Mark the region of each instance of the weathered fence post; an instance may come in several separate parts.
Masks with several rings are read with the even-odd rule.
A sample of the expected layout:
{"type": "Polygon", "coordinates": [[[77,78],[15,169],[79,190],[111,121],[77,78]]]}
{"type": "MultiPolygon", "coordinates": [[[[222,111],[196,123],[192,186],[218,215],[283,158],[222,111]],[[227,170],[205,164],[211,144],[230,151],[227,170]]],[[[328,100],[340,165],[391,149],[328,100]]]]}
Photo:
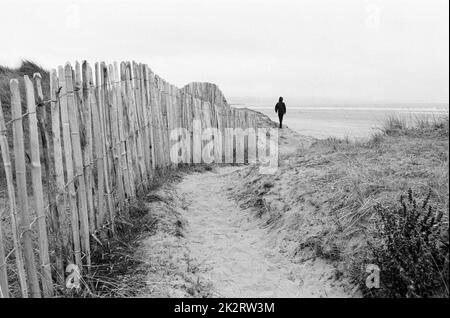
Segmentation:
{"type": "MultiPolygon", "coordinates": [[[[8,298],[9,296],[8,278],[7,275],[7,266],[3,241],[3,236],[2,225],[3,227],[1,220],[0,221],[0,298],[8,298]]],[[[1,108],[1,103],[0,106],[1,108]]]]}
{"type": "MultiPolygon", "coordinates": [[[[96,197],[97,204],[96,217],[96,228],[98,231],[101,227],[105,213],[104,182],[103,172],[104,174],[104,167],[103,144],[100,121],[99,101],[100,99],[99,76],[98,78],[99,69],[98,71],[99,64],[96,62],[95,67],[96,88],[91,82],[90,89],[90,105],[92,114],[95,157],[93,154],[93,160],[96,164],[97,179],[96,197]]],[[[92,69],[88,66],[88,72],[90,80],[93,81],[92,69]]]]}
{"type": "Polygon", "coordinates": [[[25,155],[22,120],[23,116],[19,88],[19,83],[17,79],[12,79],[10,82],[11,96],[11,102],[13,126],[14,152],[16,174],[16,178],[18,198],[18,206],[21,217],[21,234],[23,238],[24,251],[25,267],[27,274],[28,285],[32,297],[39,297],[41,296],[34,256],[32,230],[32,222],[31,224],[28,202],[26,175],[25,155]]]}
{"type": "Polygon", "coordinates": [[[26,277],[22,252],[23,250],[20,243],[19,224],[17,218],[18,213],[17,209],[13,177],[8,141],[6,136],[7,130],[4,119],[3,111],[0,102],[0,142],[1,150],[7,185],[9,202],[9,209],[14,252],[17,270],[22,297],[27,298],[28,294],[26,277]]]}
{"type": "Polygon", "coordinates": [[[73,155],[74,167],[74,171],[75,173],[73,182],[77,181],[78,187],[77,191],[79,219],[80,223],[80,233],[82,249],[86,257],[86,263],[89,269],[91,264],[90,255],[89,224],[88,217],[85,181],[84,176],[83,158],[82,154],[79,129],[77,105],[75,101],[75,94],[73,82],[73,71],[70,64],[66,64],[65,68],[66,92],[69,124],[73,155]]]}
{"type": "Polygon", "coordinates": [[[144,156],[144,146],[142,126],[141,113],[140,108],[141,104],[140,89],[140,76],[138,68],[136,63],[132,62],[130,65],[130,76],[131,98],[131,105],[133,117],[134,125],[134,130],[136,138],[136,143],[137,159],[139,167],[140,175],[140,184],[141,190],[145,188],[146,184],[147,175],[144,156]]]}
{"type": "Polygon", "coordinates": [[[55,246],[55,253],[56,271],[59,276],[57,279],[64,278],[64,272],[62,248],[62,236],[60,231],[60,227],[56,200],[57,198],[54,194],[55,189],[54,176],[53,171],[55,171],[54,166],[52,163],[51,140],[50,135],[52,131],[49,124],[46,107],[46,100],[45,102],[41,82],[42,78],[40,73],[32,74],[36,84],[36,90],[38,95],[40,107],[37,110],[36,116],[38,121],[43,150],[43,162],[44,164],[47,193],[51,230],[50,240],[52,241],[55,246]]]}
{"type": "Polygon", "coordinates": [[[110,86],[111,94],[111,103],[110,114],[111,124],[112,137],[113,165],[116,179],[115,179],[117,190],[118,203],[119,211],[123,209],[125,198],[125,193],[123,181],[122,170],[122,165],[120,151],[121,142],[119,137],[118,106],[120,96],[116,76],[117,78],[113,65],[110,64],[108,67],[109,71],[108,81],[110,86]]]}
{"type": "Polygon", "coordinates": [[[44,194],[42,186],[42,178],[40,158],[39,143],[36,110],[36,104],[33,83],[26,74],[24,78],[28,112],[28,117],[30,140],[31,168],[34,205],[37,220],[38,230],[39,253],[40,257],[43,293],[45,297],[49,297],[53,295],[53,288],[51,270],[48,247],[49,242],[48,241],[46,219],[46,215],[44,209],[44,194]]]}
{"type": "MultiPolygon", "coordinates": [[[[8,298],[9,296],[8,278],[7,273],[7,266],[3,241],[3,233],[2,228],[3,226],[0,218],[0,298],[8,298]]],[[[1,101],[0,102],[0,127],[1,131],[0,133],[1,143],[1,147],[0,151],[4,152],[3,151],[3,145],[5,137],[6,131],[4,131],[4,122],[1,101]]],[[[6,168],[5,171],[6,174],[6,168]]],[[[7,139],[6,142],[7,144],[7,139]]]]}
{"type": "MultiPolygon", "coordinates": [[[[66,77],[64,68],[60,66],[58,69],[58,74],[60,89],[60,93],[59,97],[60,105],[61,118],[63,137],[67,184],[66,183],[67,194],[71,212],[71,217],[72,237],[74,248],[75,262],[81,271],[82,268],[81,248],[80,239],[79,216],[78,211],[74,181],[75,176],[74,175],[71,133],[70,129],[68,107],[68,90],[66,84],[66,77]]],[[[71,68],[67,70],[71,72],[71,68]]]]}
{"type": "Polygon", "coordinates": [[[73,247],[70,243],[70,220],[67,209],[66,192],[64,180],[64,174],[63,159],[61,143],[60,105],[59,98],[59,88],[56,70],[52,70],[50,76],[51,119],[52,123],[53,153],[55,172],[55,180],[56,192],[50,195],[55,196],[55,200],[58,218],[59,229],[61,244],[61,255],[56,256],[61,258],[62,268],[59,268],[58,272],[59,276],[59,281],[63,283],[65,274],[64,266],[73,256],[73,247]]]}
{"type": "Polygon", "coordinates": [[[120,72],[122,100],[122,110],[121,114],[123,123],[123,143],[127,151],[126,156],[128,171],[130,191],[130,197],[134,197],[136,193],[136,180],[135,182],[136,175],[136,171],[134,165],[134,152],[132,130],[128,112],[129,106],[128,91],[127,70],[127,66],[125,62],[120,63],[120,72]]]}
{"type": "Polygon", "coordinates": [[[89,227],[89,231],[92,235],[95,231],[95,211],[93,193],[93,147],[92,124],[91,99],[91,89],[92,81],[91,74],[89,74],[89,64],[83,60],[81,73],[82,89],[82,110],[83,130],[82,134],[84,142],[83,153],[85,182],[86,186],[86,196],[88,204],[89,227]]]}
{"type": "Polygon", "coordinates": [[[114,66],[114,81],[116,86],[117,102],[117,110],[118,132],[118,136],[120,144],[119,150],[119,155],[120,165],[122,169],[121,176],[122,174],[124,185],[124,190],[129,200],[132,195],[130,181],[129,170],[127,160],[126,137],[124,127],[125,123],[124,120],[123,101],[122,90],[122,86],[119,68],[117,63],[115,61],[114,66]]]}
{"type": "Polygon", "coordinates": [[[100,123],[103,142],[102,146],[104,161],[104,183],[106,191],[108,214],[110,224],[110,228],[113,234],[114,232],[114,207],[112,195],[112,188],[110,175],[112,172],[112,155],[110,150],[110,146],[109,117],[109,108],[107,96],[108,92],[107,87],[107,71],[105,62],[101,62],[100,65],[99,81],[97,83],[99,90],[98,105],[99,107],[100,123]]]}
{"type": "Polygon", "coordinates": [[[151,71],[149,67],[145,63],[144,68],[145,75],[147,94],[147,106],[146,104],[147,112],[147,122],[149,133],[150,144],[151,158],[151,169],[154,170],[156,169],[156,153],[155,149],[156,143],[155,129],[154,112],[154,102],[153,104],[154,96],[154,91],[152,87],[153,83],[151,71]]]}

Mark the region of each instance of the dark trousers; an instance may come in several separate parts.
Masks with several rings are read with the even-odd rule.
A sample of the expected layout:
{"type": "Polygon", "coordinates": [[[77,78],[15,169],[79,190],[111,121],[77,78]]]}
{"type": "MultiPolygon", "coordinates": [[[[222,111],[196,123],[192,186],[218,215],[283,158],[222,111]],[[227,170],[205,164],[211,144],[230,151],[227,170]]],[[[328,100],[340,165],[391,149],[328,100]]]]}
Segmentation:
{"type": "Polygon", "coordinates": [[[282,126],[282,122],[284,114],[282,113],[278,113],[279,121],[279,127],[281,130],[282,126]]]}

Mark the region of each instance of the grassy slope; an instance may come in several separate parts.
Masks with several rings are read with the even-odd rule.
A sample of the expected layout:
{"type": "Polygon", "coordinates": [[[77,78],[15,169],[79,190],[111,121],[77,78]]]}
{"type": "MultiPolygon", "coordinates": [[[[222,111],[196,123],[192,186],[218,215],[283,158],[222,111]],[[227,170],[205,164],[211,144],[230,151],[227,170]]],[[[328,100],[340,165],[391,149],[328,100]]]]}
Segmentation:
{"type": "MultiPolygon", "coordinates": [[[[43,91],[45,95],[49,90],[49,73],[44,69],[40,66],[33,62],[24,59],[19,67],[15,68],[11,68],[0,65],[0,99],[3,107],[8,109],[10,104],[10,94],[9,83],[11,79],[19,79],[20,85],[22,89],[22,101],[25,97],[25,92],[23,88],[23,76],[27,75],[32,79],[34,73],[41,73],[42,78],[43,91]]],[[[48,98],[48,96],[44,96],[44,98],[48,98]]]]}
{"type": "MultiPolygon", "coordinates": [[[[374,136],[367,142],[357,143],[339,139],[316,140],[308,149],[300,148],[297,152],[281,155],[280,167],[275,175],[261,175],[255,167],[241,173],[241,182],[236,184],[235,194],[243,205],[255,207],[258,215],[269,228],[271,232],[276,232],[279,239],[279,248],[298,260],[305,260],[318,257],[327,260],[336,267],[336,278],[343,276],[353,280],[359,285],[367,252],[366,237],[373,235],[374,206],[378,203],[392,205],[410,188],[421,197],[425,197],[431,188],[431,203],[439,210],[444,210],[444,223],[448,229],[449,179],[448,117],[439,123],[428,123],[422,122],[415,128],[406,128],[395,119],[384,126],[384,132],[374,136]]],[[[448,230],[442,237],[448,243],[448,230]]],[[[290,133],[282,132],[281,139],[285,135],[290,133]]]]}

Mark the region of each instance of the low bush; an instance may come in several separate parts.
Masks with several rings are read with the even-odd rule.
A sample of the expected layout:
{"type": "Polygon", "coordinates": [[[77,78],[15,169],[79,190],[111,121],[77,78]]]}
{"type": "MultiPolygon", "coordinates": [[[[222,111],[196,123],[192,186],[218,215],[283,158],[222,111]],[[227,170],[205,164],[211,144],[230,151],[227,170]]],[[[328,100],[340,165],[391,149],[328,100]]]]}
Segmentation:
{"type": "Polygon", "coordinates": [[[363,293],[369,297],[448,297],[449,263],[448,219],[444,221],[444,211],[435,209],[430,203],[431,191],[421,202],[417,201],[411,189],[406,197],[401,196],[400,203],[393,207],[377,205],[375,211],[378,218],[376,225],[376,232],[374,236],[368,243],[373,258],[370,262],[380,267],[380,288],[368,289],[363,281],[362,286],[363,293]]]}

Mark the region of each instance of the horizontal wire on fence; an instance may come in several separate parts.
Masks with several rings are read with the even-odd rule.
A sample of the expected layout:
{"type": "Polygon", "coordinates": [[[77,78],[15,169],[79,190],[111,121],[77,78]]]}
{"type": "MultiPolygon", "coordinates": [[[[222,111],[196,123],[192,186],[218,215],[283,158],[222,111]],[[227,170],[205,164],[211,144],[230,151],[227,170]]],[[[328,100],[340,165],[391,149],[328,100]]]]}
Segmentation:
{"type": "Polygon", "coordinates": [[[4,258],[5,262],[4,263],[0,263],[0,268],[5,267],[3,266],[7,266],[7,261],[11,255],[15,252],[15,248],[12,248],[4,258]]]}
{"type": "MultiPolygon", "coordinates": [[[[16,118],[12,119],[5,123],[5,127],[11,124],[15,121],[23,119],[29,115],[37,113],[38,112],[34,111],[32,112],[27,112],[16,118]]],[[[150,123],[148,124],[140,127],[144,128],[149,127],[155,127],[156,129],[163,130],[167,130],[165,131],[171,130],[167,125],[155,124],[150,123]]],[[[235,118],[235,116],[233,115],[222,115],[222,117],[235,118]]],[[[0,134],[6,136],[7,131],[6,130],[2,130],[1,132],[0,130],[0,134]]],[[[53,100],[55,101],[48,101],[51,102],[58,102],[58,100],[53,100]]],[[[195,119],[194,117],[193,120],[202,120],[199,118],[195,119]]],[[[38,104],[35,106],[44,106],[38,104]]],[[[167,117],[167,114],[165,114],[164,117],[167,117]]],[[[139,129],[134,130],[138,132],[139,129]]],[[[200,110],[201,113],[204,110],[200,110]]],[[[145,105],[148,106],[150,105],[145,105]]]]}
{"type": "MultiPolygon", "coordinates": [[[[32,112],[28,112],[24,113],[20,116],[16,118],[14,118],[5,123],[5,126],[7,126],[11,124],[15,121],[22,119],[31,114],[33,114],[37,113],[37,110],[36,110],[32,112]]],[[[52,102],[56,102],[53,100],[45,100],[47,101],[42,101],[36,104],[35,105],[36,108],[45,106],[47,104],[52,102]]],[[[2,132],[2,135],[4,131],[0,131],[1,134],[2,132]]]]}
{"type": "MultiPolygon", "coordinates": [[[[60,86],[56,94],[59,98],[63,97],[70,96],[76,92],[89,90],[94,89],[103,88],[107,91],[113,91],[113,89],[109,88],[107,84],[102,84],[98,85],[92,85],[87,88],[81,87],[74,88],[72,91],[65,92],[63,95],[59,93],[62,87],[60,86]]],[[[180,95],[187,95],[193,98],[199,99],[204,102],[209,102],[211,101],[200,96],[191,93],[184,90],[184,88],[177,88],[180,95]]],[[[153,81],[140,79],[144,82],[149,83],[155,88],[158,89],[158,93],[164,94],[171,97],[180,97],[176,94],[172,94],[157,86],[153,81]]],[[[58,102],[58,100],[47,100],[38,103],[34,106],[41,107],[49,103],[54,102],[58,102]]],[[[117,84],[123,83],[130,81],[125,79],[125,80],[111,82],[117,84]]],[[[132,90],[136,88],[136,86],[132,86],[132,90]]],[[[215,103],[210,105],[216,105],[215,103]]]]}

